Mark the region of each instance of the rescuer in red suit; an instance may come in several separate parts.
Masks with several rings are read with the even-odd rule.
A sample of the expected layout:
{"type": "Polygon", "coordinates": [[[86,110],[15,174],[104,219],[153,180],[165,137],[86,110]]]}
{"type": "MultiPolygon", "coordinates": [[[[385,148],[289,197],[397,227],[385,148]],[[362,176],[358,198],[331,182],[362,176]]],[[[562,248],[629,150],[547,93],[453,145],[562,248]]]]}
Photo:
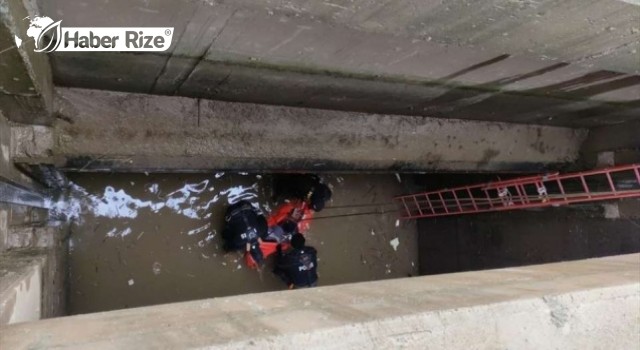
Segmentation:
{"type": "Polygon", "coordinates": [[[289,175],[281,175],[274,179],[274,191],[276,200],[280,199],[284,202],[275,209],[267,218],[268,226],[282,225],[288,222],[292,222],[297,224],[297,230],[300,234],[308,231],[310,222],[315,212],[321,211],[324,207],[327,201],[331,199],[332,193],[328,186],[320,181],[319,176],[308,174],[293,174],[289,175]]]}
{"type": "Polygon", "coordinates": [[[265,258],[275,252],[278,245],[284,250],[289,249],[291,237],[297,233],[306,233],[310,226],[310,222],[315,212],[321,211],[332,195],[330,188],[315,175],[307,174],[291,174],[289,175],[280,175],[274,179],[274,200],[283,202],[266,218],[269,229],[268,238],[261,245],[261,249],[265,258]]]}

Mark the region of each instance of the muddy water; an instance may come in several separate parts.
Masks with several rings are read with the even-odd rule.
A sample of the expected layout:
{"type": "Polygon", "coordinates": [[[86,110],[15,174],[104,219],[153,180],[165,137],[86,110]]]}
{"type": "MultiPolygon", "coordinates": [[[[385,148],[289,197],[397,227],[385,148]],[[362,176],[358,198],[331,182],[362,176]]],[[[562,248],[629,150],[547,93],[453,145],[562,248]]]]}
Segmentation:
{"type": "MultiPolygon", "coordinates": [[[[285,289],[285,285],[270,273],[271,260],[262,271],[247,269],[238,253],[222,254],[221,233],[224,209],[230,204],[242,199],[250,200],[267,213],[275,206],[270,200],[272,178],[268,175],[219,173],[208,175],[160,174],[69,174],[75,188],[71,200],[57,209],[75,222],[69,242],[70,314],[77,314],[189,300],[285,289]]],[[[398,223],[392,206],[386,205],[393,195],[405,192],[404,186],[395,174],[387,175],[327,175],[322,178],[334,189],[333,199],[311,224],[311,229],[306,235],[309,244],[317,248],[319,257],[319,286],[417,275],[418,266],[416,229],[414,223],[398,223]]]]}

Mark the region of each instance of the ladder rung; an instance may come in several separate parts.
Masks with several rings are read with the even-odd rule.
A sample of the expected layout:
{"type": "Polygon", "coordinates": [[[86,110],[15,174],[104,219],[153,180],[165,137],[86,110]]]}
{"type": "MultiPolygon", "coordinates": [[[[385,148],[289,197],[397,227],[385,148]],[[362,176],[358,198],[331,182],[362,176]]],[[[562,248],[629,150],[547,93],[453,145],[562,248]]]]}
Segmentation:
{"type": "Polygon", "coordinates": [[[556,173],[549,175],[532,176],[450,189],[420,193],[411,195],[394,198],[402,202],[405,213],[402,218],[414,218],[508,210],[533,208],[601,200],[640,197],[640,164],[631,164],[612,168],[560,175],[556,173]],[[598,182],[602,175],[606,176],[608,190],[594,190],[603,185],[602,181],[598,182]],[[622,181],[625,185],[621,187],[616,187],[616,181],[622,181]],[[535,195],[527,190],[527,185],[530,190],[535,187],[535,195]],[[633,182],[631,188],[627,189],[629,181],[633,182]],[[431,200],[433,194],[437,199],[431,200]],[[409,206],[408,201],[414,203],[409,206]],[[545,183],[551,184],[549,188],[545,183]],[[575,186],[579,187],[577,192],[575,186]]]}

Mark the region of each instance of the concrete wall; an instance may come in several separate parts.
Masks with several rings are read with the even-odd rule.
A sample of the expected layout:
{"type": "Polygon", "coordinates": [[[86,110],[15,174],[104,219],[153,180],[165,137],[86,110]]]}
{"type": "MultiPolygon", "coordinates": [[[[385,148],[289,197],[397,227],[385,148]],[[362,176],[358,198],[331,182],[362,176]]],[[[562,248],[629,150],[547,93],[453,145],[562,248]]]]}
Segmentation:
{"type": "Polygon", "coordinates": [[[46,194],[41,185],[17,169],[13,162],[16,156],[25,157],[34,157],[48,155],[52,145],[51,134],[46,127],[18,124],[10,122],[5,118],[0,107],[0,324],[23,322],[64,315],[66,300],[65,280],[66,276],[66,242],[63,240],[68,227],[47,227],[48,215],[45,203],[46,194]]]}
{"type": "MultiPolygon", "coordinates": [[[[631,212],[619,219],[606,219],[602,205],[588,205],[569,208],[551,208],[540,210],[530,210],[424,219],[418,220],[420,269],[421,274],[434,274],[517,266],[640,252],[640,211],[631,212]]],[[[632,199],[623,203],[638,203],[632,199]]]]}
{"type": "Polygon", "coordinates": [[[0,347],[14,349],[37,347],[69,349],[92,348],[110,349],[189,348],[263,349],[268,348],[298,349],[351,348],[383,348],[480,349],[512,348],[523,349],[555,348],[572,349],[597,348],[634,349],[640,341],[640,269],[640,254],[581,261],[478,272],[399,279],[290,291],[246,295],[77,316],[9,326],[1,329],[0,347]]]}
{"type": "Polygon", "coordinates": [[[511,171],[538,170],[575,161],[586,131],[565,128],[532,126],[510,124],[346,112],[240,103],[78,89],[59,89],[60,101],[58,110],[59,116],[55,124],[53,157],[49,160],[64,168],[79,171],[210,171],[216,169],[250,169],[264,171],[288,170],[341,171],[415,171],[438,170],[465,171],[511,171]]]}

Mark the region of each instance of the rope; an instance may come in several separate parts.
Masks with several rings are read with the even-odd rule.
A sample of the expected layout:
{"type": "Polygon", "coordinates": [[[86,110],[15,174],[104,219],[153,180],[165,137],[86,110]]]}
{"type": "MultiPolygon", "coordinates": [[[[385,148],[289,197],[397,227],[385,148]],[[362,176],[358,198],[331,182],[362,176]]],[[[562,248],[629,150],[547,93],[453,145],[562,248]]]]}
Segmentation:
{"type": "Polygon", "coordinates": [[[326,216],[316,217],[305,219],[301,219],[304,221],[308,221],[324,219],[328,219],[344,217],[358,216],[367,215],[380,215],[392,213],[398,213],[397,209],[390,211],[379,211],[375,212],[357,213],[348,214],[340,215],[326,216]]]}

